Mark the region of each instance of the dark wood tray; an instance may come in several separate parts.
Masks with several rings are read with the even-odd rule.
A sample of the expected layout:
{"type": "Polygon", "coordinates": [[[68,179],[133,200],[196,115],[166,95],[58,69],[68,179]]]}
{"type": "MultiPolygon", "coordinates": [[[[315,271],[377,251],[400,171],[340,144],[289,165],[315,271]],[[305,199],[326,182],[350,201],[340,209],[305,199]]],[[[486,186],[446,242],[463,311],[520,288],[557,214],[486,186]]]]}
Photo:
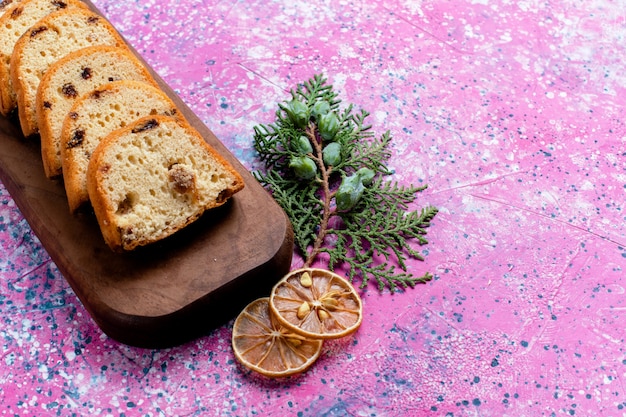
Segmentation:
{"type": "Polygon", "coordinates": [[[273,284],[289,270],[293,252],[293,233],[288,218],[268,193],[168,86],[152,71],[162,88],[175,102],[188,120],[238,171],[244,178],[245,188],[222,207],[208,212],[192,225],[159,243],[125,254],[114,253],[105,245],[93,213],[70,214],[62,181],[46,179],[43,169],[38,138],[23,138],[16,118],[0,118],[0,178],[54,262],[99,327],[112,338],[126,344],[149,348],[171,347],[203,335],[237,315],[246,304],[256,297],[268,295],[273,284]]]}

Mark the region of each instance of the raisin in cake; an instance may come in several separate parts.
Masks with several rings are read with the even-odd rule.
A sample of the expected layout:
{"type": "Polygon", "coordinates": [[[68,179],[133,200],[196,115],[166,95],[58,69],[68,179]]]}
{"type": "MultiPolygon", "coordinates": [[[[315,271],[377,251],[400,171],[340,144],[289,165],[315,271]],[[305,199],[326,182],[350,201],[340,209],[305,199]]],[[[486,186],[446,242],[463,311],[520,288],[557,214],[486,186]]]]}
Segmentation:
{"type": "Polygon", "coordinates": [[[35,105],[38,125],[41,142],[41,151],[45,175],[49,178],[60,176],[62,169],[60,138],[63,122],[74,101],[83,94],[97,88],[105,83],[117,80],[137,80],[151,83],[156,86],[156,82],[143,64],[127,48],[100,45],[80,49],[65,56],[51,65],[41,79],[37,91],[35,105]]]}
{"type": "Polygon", "coordinates": [[[126,251],[161,240],[195,221],[206,210],[222,205],[235,193],[244,188],[243,180],[230,164],[205,142],[198,132],[186,123],[168,116],[148,116],[112,133],[100,142],[89,163],[87,180],[89,195],[99,225],[106,243],[114,251],[126,251]]]}
{"type": "Polygon", "coordinates": [[[38,86],[42,76],[52,64],[71,52],[87,46],[102,45],[125,46],[124,41],[110,23],[100,16],[88,10],[66,9],[48,15],[35,23],[17,42],[11,57],[10,69],[11,79],[17,98],[19,120],[24,135],[29,136],[38,132],[35,105],[35,99],[38,86]]]}
{"type": "Polygon", "coordinates": [[[4,0],[0,1],[0,17],[1,17],[6,13],[7,13],[21,1],[22,0],[4,0]]]}
{"type": "Polygon", "coordinates": [[[34,24],[40,19],[49,14],[61,10],[75,8],[87,9],[87,5],[78,0],[26,0],[19,2],[14,2],[9,6],[6,7],[6,12],[0,18],[0,113],[7,116],[17,105],[16,98],[11,81],[9,68],[11,56],[16,43],[22,35],[34,24]]]}
{"type": "Polygon", "coordinates": [[[105,84],[97,89],[82,96],[75,101],[64,121],[60,139],[63,178],[70,211],[74,212],[89,201],[87,186],[87,169],[91,155],[100,141],[113,131],[120,128],[144,116],[161,114],[183,118],[172,101],[163,91],[145,82],[125,80],[105,84]]]}

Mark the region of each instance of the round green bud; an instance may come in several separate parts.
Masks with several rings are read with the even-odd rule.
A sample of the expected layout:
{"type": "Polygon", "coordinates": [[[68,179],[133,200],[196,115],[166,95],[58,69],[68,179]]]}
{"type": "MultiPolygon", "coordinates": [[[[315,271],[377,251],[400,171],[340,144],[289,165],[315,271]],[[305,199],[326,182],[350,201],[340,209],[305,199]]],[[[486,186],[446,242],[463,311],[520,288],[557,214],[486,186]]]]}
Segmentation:
{"type": "Polygon", "coordinates": [[[290,161],[289,166],[299,178],[307,180],[314,178],[317,174],[317,167],[315,163],[312,159],[305,156],[300,156],[296,157],[292,157],[290,161]]]}
{"type": "Polygon", "coordinates": [[[297,128],[304,128],[307,124],[309,120],[309,112],[308,108],[305,104],[294,98],[282,106],[283,110],[286,112],[288,117],[297,128]]]}
{"type": "Polygon", "coordinates": [[[322,152],[323,161],[326,166],[334,166],[338,165],[341,161],[341,145],[337,142],[332,142],[325,146],[322,152]]]}
{"type": "Polygon", "coordinates": [[[356,173],[356,175],[360,178],[363,185],[367,186],[371,184],[375,175],[375,173],[372,169],[364,167],[359,169],[356,173]]]}
{"type": "Polygon", "coordinates": [[[301,155],[305,155],[314,152],[310,141],[308,137],[304,136],[300,136],[291,142],[292,150],[301,155]]]}
{"type": "Polygon", "coordinates": [[[364,186],[358,175],[354,174],[350,176],[344,177],[335,195],[336,206],[339,211],[349,211],[358,203],[364,191],[364,186]]]}
{"type": "Polygon", "coordinates": [[[323,115],[327,114],[330,110],[330,104],[325,100],[320,100],[315,103],[312,108],[311,112],[311,116],[317,120],[323,115]]]}
{"type": "Polygon", "coordinates": [[[335,112],[330,112],[321,116],[318,121],[317,126],[321,136],[325,140],[332,141],[339,130],[340,126],[339,120],[335,112]]]}

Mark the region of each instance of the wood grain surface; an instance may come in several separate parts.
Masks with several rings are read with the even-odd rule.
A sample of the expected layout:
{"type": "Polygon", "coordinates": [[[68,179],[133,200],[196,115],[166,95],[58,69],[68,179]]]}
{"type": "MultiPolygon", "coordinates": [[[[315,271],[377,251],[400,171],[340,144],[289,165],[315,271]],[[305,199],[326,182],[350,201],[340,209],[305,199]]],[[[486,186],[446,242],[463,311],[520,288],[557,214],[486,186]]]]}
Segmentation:
{"type": "Polygon", "coordinates": [[[100,328],[109,336],[125,344],[153,348],[174,346],[204,334],[232,318],[252,299],[269,294],[272,285],[290,269],[293,250],[293,233],[287,217],[269,194],[164,82],[151,70],[164,91],[173,99],[189,122],[233,165],[244,178],[245,188],[220,208],[207,212],[191,226],[160,242],[125,254],[115,254],[105,245],[93,212],[70,215],[62,180],[48,180],[44,174],[37,137],[23,138],[16,118],[0,118],[0,178],[52,259],[100,328]]]}

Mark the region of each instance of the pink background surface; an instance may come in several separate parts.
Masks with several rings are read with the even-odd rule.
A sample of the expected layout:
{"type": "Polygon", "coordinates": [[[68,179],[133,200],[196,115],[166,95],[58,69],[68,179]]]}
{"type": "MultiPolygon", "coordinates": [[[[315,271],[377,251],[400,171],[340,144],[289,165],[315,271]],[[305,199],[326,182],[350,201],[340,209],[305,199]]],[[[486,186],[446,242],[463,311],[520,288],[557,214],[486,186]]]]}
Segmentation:
{"type": "Polygon", "coordinates": [[[308,373],[286,381],[268,381],[247,373],[235,363],[230,346],[232,322],[192,342],[171,349],[147,350],[122,345],[104,335],[89,317],[24,220],[4,186],[0,186],[0,314],[0,415],[179,416],[183,415],[390,416],[626,416],[625,288],[626,242],[626,130],[624,126],[626,7],[621,1],[424,1],[402,0],[294,2],[290,1],[201,1],[197,0],[133,1],[94,0],[95,4],[247,168],[259,168],[251,147],[254,124],[272,122],[277,103],[288,98],[288,89],[322,71],[347,103],[370,111],[375,132],[392,131],[394,178],[404,184],[428,182],[430,188],[419,196],[418,206],[431,204],[441,208],[428,234],[424,261],[409,264],[415,274],[432,271],[434,281],[400,294],[379,294],[373,285],[364,292],[365,320],[357,335],[326,344],[320,359],[308,373]]]}

